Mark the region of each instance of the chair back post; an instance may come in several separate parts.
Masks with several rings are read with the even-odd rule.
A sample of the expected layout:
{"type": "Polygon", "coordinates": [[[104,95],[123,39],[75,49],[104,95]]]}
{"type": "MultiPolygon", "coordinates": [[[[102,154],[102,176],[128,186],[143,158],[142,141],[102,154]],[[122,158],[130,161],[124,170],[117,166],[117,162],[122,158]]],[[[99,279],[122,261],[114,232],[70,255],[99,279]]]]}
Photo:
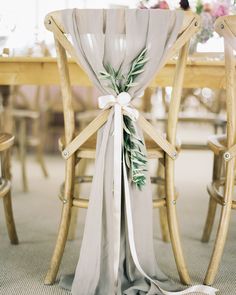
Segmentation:
{"type": "Polygon", "coordinates": [[[190,38],[200,29],[200,17],[192,13],[185,13],[183,29],[179,37],[176,41],[175,44],[170,51],[167,57],[168,61],[178,51],[178,58],[175,71],[172,90],[171,99],[168,116],[167,127],[166,134],[167,132],[167,139],[172,145],[176,145],[176,132],[177,128],[178,116],[180,106],[182,91],[184,76],[188,53],[190,38]]]}
{"type": "Polygon", "coordinates": [[[173,86],[171,95],[171,99],[169,109],[167,127],[167,140],[173,145],[175,145],[176,141],[176,132],[177,128],[178,116],[180,106],[184,76],[185,68],[188,54],[189,42],[189,41],[184,44],[182,48],[180,49],[174,77],[173,86]]]}
{"type": "Polygon", "coordinates": [[[66,53],[66,51],[59,41],[58,40],[56,35],[54,33],[56,52],[57,52],[57,56],[58,68],[60,76],[60,81],[62,94],[63,104],[64,123],[65,129],[65,145],[69,144],[72,140],[74,136],[75,130],[75,118],[72,101],[72,96],[68,65],[66,53]]]}
{"type": "Polygon", "coordinates": [[[236,144],[236,98],[235,89],[236,91],[235,84],[235,58],[232,50],[236,50],[236,16],[225,16],[218,18],[215,24],[215,29],[218,34],[224,38],[225,62],[226,87],[226,101],[227,109],[226,107],[227,115],[227,148],[233,147],[232,145],[236,144]]]}
{"type": "Polygon", "coordinates": [[[225,54],[225,59],[226,81],[226,94],[227,116],[227,148],[230,148],[234,143],[235,145],[236,133],[236,104],[235,97],[236,99],[235,92],[235,62],[233,52],[233,48],[228,44],[226,40],[224,40],[225,54]]]}

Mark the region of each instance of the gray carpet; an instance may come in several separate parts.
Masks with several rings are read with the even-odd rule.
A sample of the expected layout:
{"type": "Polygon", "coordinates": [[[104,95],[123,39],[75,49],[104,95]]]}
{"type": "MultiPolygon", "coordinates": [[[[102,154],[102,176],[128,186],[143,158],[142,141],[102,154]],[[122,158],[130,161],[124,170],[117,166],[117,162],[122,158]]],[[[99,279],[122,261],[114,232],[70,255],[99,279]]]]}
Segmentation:
{"type": "MultiPolygon", "coordinates": [[[[39,167],[32,157],[29,157],[28,171],[30,183],[30,193],[22,193],[19,163],[14,158],[12,167],[13,179],[13,196],[15,216],[20,243],[18,246],[11,246],[8,241],[3,214],[2,201],[0,204],[0,294],[9,295],[48,294],[70,294],[58,287],[58,281],[52,286],[44,286],[43,282],[49,263],[55,242],[58,222],[59,222],[61,205],[57,197],[59,185],[63,178],[64,168],[62,159],[58,156],[47,156],[46,159],[50,177],[44,180],[39,167]]],[[[212,156],[210,152],[190,152],[184,151],[177,161],[176,176],[176,181],[179,192],[178,210],[184,250],[193,283],[202,283],[212,249],[214,234],[209,244],[202,244],[200,240],[207,208],[208,198],[206,191],[206,185],[210,179],[211,173],[212,156]]],[[[233,211],[229,236],[220,269],[214,286],[220,289],[219,295],[231,295],[236,294],[236,282],[235,278],[236,268],[235,242],[236,238],[236,217],[233,211]]],[[[154,220],[155,226],[155,242],[157,259],[161,268],[173,279],[178,283],[178,277],[170,245],[161,241],[158,223],[158,217],[155,212],[154,220]]],[[[60,275],[73,272],[77,262],[82,231],[80,226],[78,240],[68,242],[58,276],[58,280],[60,275]]],[[[86,210],[81,209],[79,221],[83,225],[86,210]]]]}

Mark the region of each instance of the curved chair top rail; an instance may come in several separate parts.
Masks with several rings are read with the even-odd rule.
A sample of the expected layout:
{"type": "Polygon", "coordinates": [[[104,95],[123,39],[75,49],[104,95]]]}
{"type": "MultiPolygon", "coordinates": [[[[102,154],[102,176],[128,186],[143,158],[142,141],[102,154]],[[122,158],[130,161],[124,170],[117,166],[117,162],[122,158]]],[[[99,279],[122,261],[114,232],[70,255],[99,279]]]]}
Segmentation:
{"type": "MultiPolygon", "coordinates": [[[[179,34],[179,36],[166,59],[167,60],[171,58],[184,44],[190,40],[191,36],[193,36],[200,26],[200,17],[192,12],[188,11],[189,12],[184,12],[184,19],[182,27],[182,29],[179,34]]],[[[66,42],[62,37],[64,35],[65,31],[64,27],[63,26],[61,9],[57,11],[51,12],[50,13],[46,15],[45,20],[44,19],[45,26],[48,30],[53,32],[55,36],[62,45],[70,54],[72,58],[75,58],[76,56],[75,50],[70,42],[66,42]]]]}
{"type": "Polygon", "coordinates": [[[216,20],[215,25],[215,31],[226,40],[227,43],[231,45],[234,50],[236,50],[236,15],[229,15],[231,16],[226,16],[220,17],[216,20]]]}
{"type": "MultiPolygon", "coordinates": [[[[46,28],[50,31],[52,30],[50,24],[50,20],[53,19],[57,24],[62,33],[65,33],[65,30],[63,26],[61,16],[62,18],[61,11],[62,10],[56,10],[58,11],[54,11],[47,14],[45,18],[45,24],[46,28]]],[[[180,33],[180,34],[184,32],[187,29],[194,19],[195,19],[195,21],[199,22],[200,19],[198,15],[194,14],[194,13],[189,11],[185,11],[184,14],[184,20],[182,30],[180,33]]]]}

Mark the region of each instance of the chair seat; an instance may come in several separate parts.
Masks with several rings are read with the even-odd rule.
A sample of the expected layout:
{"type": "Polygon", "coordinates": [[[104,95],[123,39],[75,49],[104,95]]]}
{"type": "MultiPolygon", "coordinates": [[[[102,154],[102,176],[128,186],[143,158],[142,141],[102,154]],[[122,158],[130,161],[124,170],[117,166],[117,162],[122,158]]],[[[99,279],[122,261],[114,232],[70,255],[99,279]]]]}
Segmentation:
{"type": "MultiPolygon", "coordinates": [[[[221,114],[207,113],[206,115],[198,114],[199,113],[193,114],[189,114],[186,112],[180,112],[178,116],[178,122],[189,123],[200,123],[211,124],[215,125],[224,126],[226,123],[226,118],[225,116],[221,114]]],[[[144,113],[144,117],[148,120],[153,121],[151,120],[156,120],[162,122],[166,122],[168,119],[167,113],[161,116],[153,116],[153,114],[148,113],[144,113]]]]}
{"type": "Polygon", "coordinates": [[[25,109],[13,109],[12,114],[13,115],[15,119],[37,119],[41,116],[40,115],[38,111],[29,110],[25,109]]]}
{"type": "Polygon", "coordinates": [[[6,133],[0,133],[0,152],[5,150],[9,148],[13,145],[14,141],[14,136],[10,134],[6,133]]]}
{"type": "MultiPolygon", "coordinates": [[[[207,190],[209,194],[217,203],[222,205],[223,206],[225,205],[224,196],[224,185],[225,187],[226,180],[225,178],[221,178],[214,181],[212,183],[207,186],[207,190]]],[[[232,201],[231,208],[235,210],[236,210],[236,200],[233,199],[232,201]]],[[[236,185],[236,180],[235,178],[234,185],[236,185]]]]}
{"type": "MultiPolygon", "coordinates": [[[[41,142],[40,140],[41,139],[35,136],[27,136],[26,140],[25,138],[25,143],[26,145],[31,147],[35,147],[39,146],[41,142]]],[[[15,141],[15,145],[18,146],[19,144],[19,138],[16,138],[15,141]]]]}
{"type": "Polygon", "coordinates": [[[40,146],[40,138],[32,136],[28,136],[30,137],[27,137],[27,145],[34,147],[38,146],[39,144],[40,146]]]}
{"type": "Polygon", "coordinates": [[[214,153],[214,154],[218,155],[226,150],[226,138],[227,140],[226,134],[220,135],[213,135],[208,138],[208,143],[207,141],[208,146],[214,153]]]}

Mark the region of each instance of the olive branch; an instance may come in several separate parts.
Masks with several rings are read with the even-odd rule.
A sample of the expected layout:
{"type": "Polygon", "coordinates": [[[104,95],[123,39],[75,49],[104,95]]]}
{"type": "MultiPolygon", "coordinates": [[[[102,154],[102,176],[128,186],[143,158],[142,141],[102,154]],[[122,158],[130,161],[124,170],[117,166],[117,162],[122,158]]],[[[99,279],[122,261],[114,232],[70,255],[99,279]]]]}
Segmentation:
{"type": "MultiPolygon", "coordinates": [[[[132,120],[129,116],[125,115],[123,117],[123,126],[124,134],[123,132],[124,144],[124,160],[128,169],[131,180],[137,187],[141,190],[146,183],[146,178],[145,173],[147,170],[147,158],[144,151],[144,144],[142,140],[137,133],[135,126],[132,120]]],[[[147,48],[144,48],[136,58],[132,61],[130,69],[126,77],[121,73],[121,67],[116,72],[110,64],[104,65],[105,71],[100,72],[101,79],[107,80],[109,83],[108,87],[115,91],[117,95],[122,92],[127,92],[130,88],[138,85],[138,83],[134,80],[144,71],[144,67],[148,60],[146,56],[147,48]]]]}

